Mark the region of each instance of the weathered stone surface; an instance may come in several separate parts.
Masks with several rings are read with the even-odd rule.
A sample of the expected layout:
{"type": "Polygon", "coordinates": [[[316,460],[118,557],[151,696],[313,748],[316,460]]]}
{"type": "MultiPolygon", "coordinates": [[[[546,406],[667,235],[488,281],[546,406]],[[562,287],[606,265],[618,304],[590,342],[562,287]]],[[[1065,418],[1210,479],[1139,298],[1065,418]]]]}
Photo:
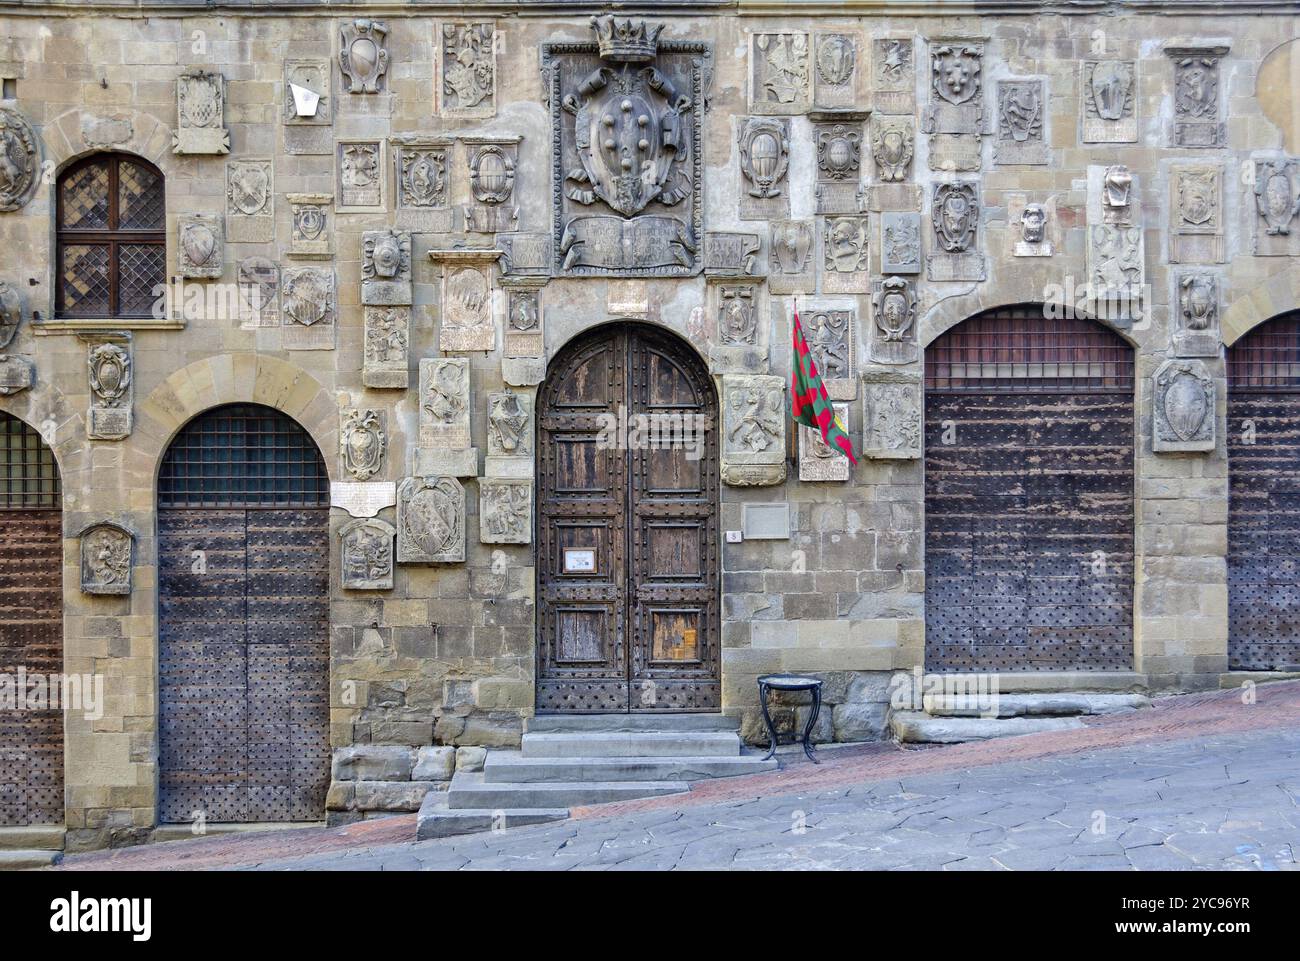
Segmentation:
{"type": "Polygon", "coordinates": [[[487,752],[485,748],[474,746],[463,746],[455,748],[455,767],[456,771],[475,772],[482,771],[487,752]]]}
{"type": "Polygon", "coordinates": [[[418,750],[411,776],[413,780],[442,782],[450,780],[456,769],[456,761],[457,749],[449,746],[437,746],[435,747],[423,747],[418,750]]]}
{"type": "Polygon", "coordinates": [[[335,748],[330,771],[335,782],[353,781],[410,781],[416,757],[415,749],[401,746],[359,745],[350,747],[335,748]]]}

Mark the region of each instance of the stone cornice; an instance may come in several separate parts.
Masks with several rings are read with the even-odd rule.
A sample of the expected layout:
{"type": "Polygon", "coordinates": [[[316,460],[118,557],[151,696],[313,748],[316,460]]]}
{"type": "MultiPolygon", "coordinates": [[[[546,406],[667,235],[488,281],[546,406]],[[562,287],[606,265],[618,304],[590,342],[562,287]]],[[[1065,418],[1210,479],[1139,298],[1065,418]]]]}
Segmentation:
{"type": "Polygon", "coordinates": [[[1055,15],[1161,15],[1222,16],[1300,14],[1300,0],[637,0],[609,3],[586,3],[563,0],[371,0],[268,0],[0,0],[0,12],[7,15],[56,16],[109,15],[123,17],[225,15],[256,17],[287,16],[368,16],[377,17],[450,16],[466,18],[554,16],[579,17],[613,10],[621,14],[666,17],[726,15],[764,17],[844,16],[967,17],[1055,15]]]}

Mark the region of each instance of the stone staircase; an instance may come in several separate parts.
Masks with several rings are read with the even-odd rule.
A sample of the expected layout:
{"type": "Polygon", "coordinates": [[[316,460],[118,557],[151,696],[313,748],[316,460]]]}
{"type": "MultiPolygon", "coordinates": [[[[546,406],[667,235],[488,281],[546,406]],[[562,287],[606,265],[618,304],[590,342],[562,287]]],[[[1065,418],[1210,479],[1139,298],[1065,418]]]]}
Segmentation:
{"type": "Polygon", "coordinates": [[[743,749],[738,733],[738,719],[716,715],[551,715],[528,718],[519,751],[489,750],[480,772],[457,771],[447,792],[427,794],[418,816],[417,837],[422,839],[566,819],[570,807],[613,801],[685,793],[691,781],[775,770],[777,762],[743,749]]]}
{"type": "Polygon", "coordinates": [[[894,711],[889,719],[894,738],[903,743],[951,744],[1083,727],[1082,717],[1139,710],[1151,706],[1147,695],[1128,693],[1070,693],[1021,693],[999,694],[993,704],[973,695],[926,695],[923,711],[894,711]]]}

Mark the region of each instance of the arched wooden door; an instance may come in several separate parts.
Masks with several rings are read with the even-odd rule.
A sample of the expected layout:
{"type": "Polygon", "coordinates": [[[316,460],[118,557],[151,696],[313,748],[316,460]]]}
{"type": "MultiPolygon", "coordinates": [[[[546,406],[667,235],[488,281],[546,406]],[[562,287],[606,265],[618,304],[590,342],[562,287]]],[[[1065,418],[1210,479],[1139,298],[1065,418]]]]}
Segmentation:
{"type": "Polygon", "coordinates": [[[592,330],[567,346],[552,362],[538,401],[537,609],[538,617],[537,709],[542,712],[621,712],[714,711],[720,708],[717,400],[708,371],[689,346],[665,331],[642,325],[612,324],[592,330]],[[640,424],[659,431],[658,441],[635,435],[640,424]]]}
{"type": "Polygon", "coordinates": [[[1229,609],[1228,661],[1230,669],[1300,671],[1300,310],[1276,317],[1248,333],[1227,350],[1228,392],[1227,446],[1229,473],[1228,565],[1229,609]]]}
{"type": "Polygon", "coordinates": [[[9,414],[0,412],[0,672],[9,679],[7,696],[0,702],[0,826],[57,825],[64,822],[63,787],[64,755],[63,711],[49,702],[49,682],[63,673],[62,588],[63,549],[60,477],[53,455],[36,430],[9,414]],[[27,683],[18,684],[21,670],[27,683]]]}
{"type": "Polygon", "coordinates": [[[1132,617],[1134,532],[1134,352],[1118,335],[1089,319],[1048,320],[1039,305],[1025,305],[978,314],[942,335],[926,349],[925,505],[926,547],[926,667],[935,671],[1131,670],[1133,666],[1132,617]]]}
{"type": "Polygon", "coordinates": [[[322,456],[309,435],[287,416],[261,405],[243,404],[214,408],[184,426],[164,456],[158,479],[160,765],[159,821],[185,823],[199,816],[210,822],[322,820],[329,778],[328,709],[329,639],[329,482],[322,456]]]}

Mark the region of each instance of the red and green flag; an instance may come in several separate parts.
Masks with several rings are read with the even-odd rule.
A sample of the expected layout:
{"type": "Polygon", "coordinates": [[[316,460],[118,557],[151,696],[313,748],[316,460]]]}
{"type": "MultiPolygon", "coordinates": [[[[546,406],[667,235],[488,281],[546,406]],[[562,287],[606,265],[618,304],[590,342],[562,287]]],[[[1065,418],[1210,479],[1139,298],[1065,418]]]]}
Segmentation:
{"type": "Polygon", "coordinates": [[[841,452],[856,466],[857,461],[844,423],[839,419],[829,398],[803,332],[796,307],[793,319],[792,415],[796,423],[818,430],[829,449],[841,452]]]}

